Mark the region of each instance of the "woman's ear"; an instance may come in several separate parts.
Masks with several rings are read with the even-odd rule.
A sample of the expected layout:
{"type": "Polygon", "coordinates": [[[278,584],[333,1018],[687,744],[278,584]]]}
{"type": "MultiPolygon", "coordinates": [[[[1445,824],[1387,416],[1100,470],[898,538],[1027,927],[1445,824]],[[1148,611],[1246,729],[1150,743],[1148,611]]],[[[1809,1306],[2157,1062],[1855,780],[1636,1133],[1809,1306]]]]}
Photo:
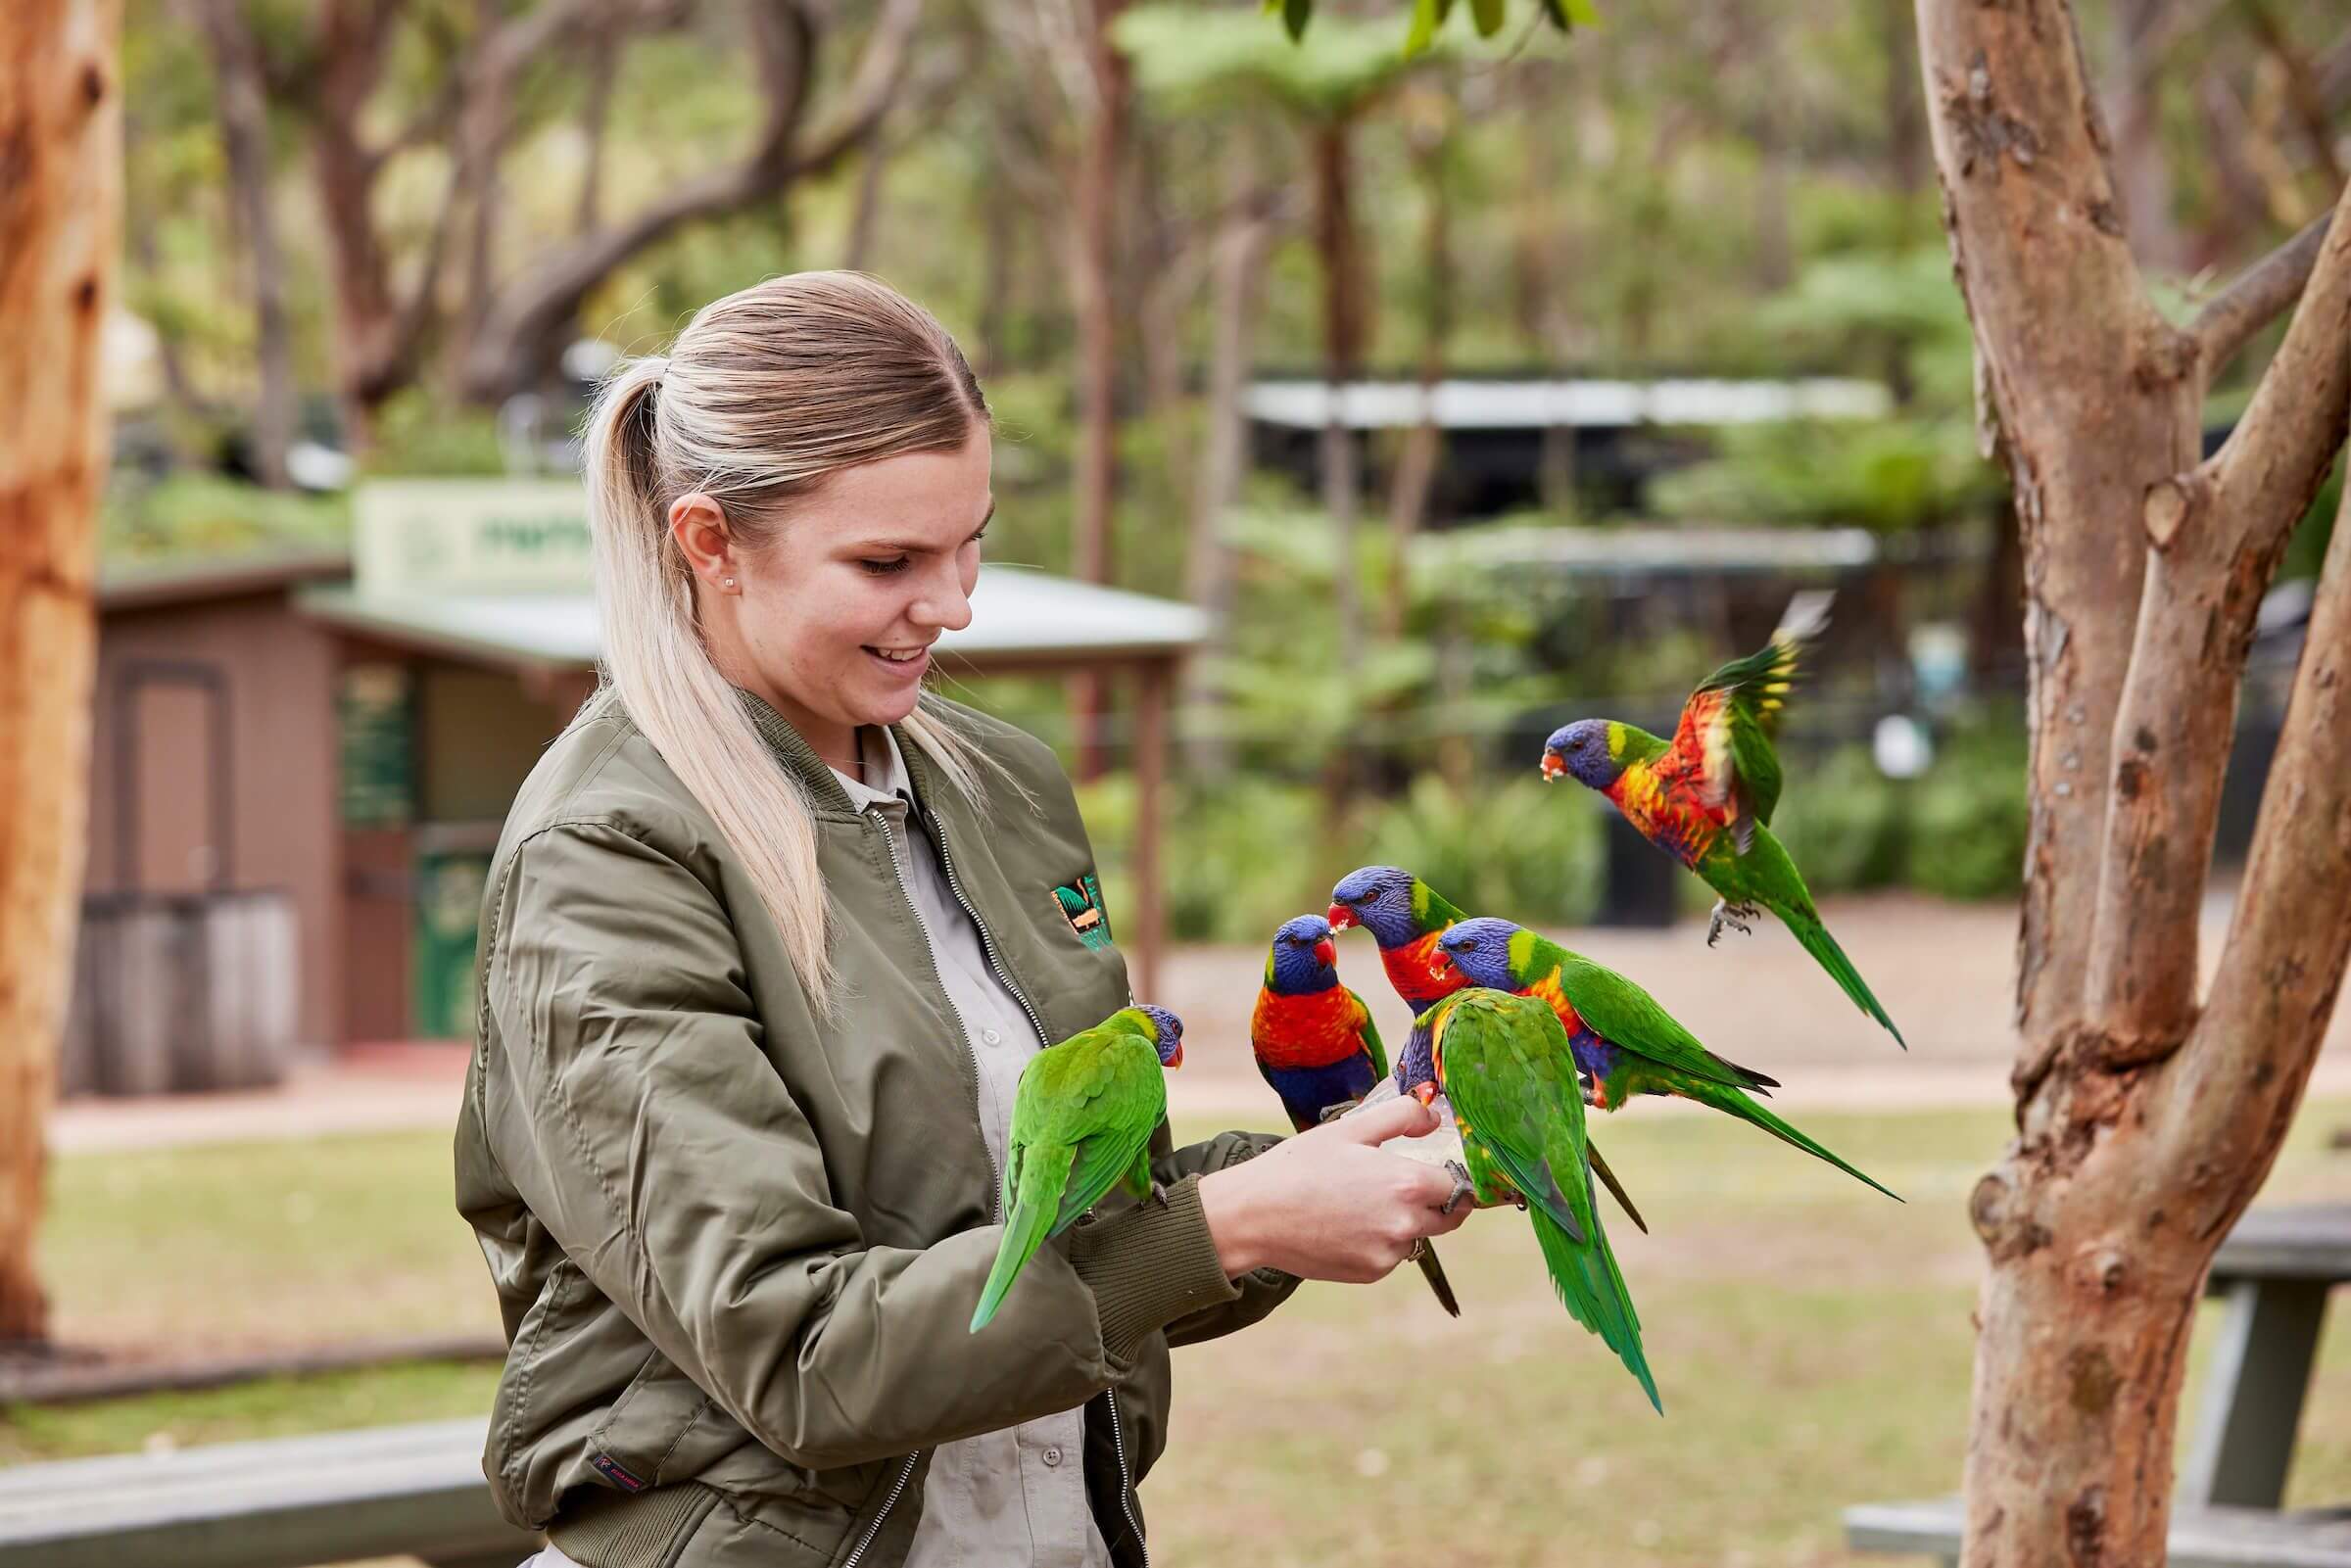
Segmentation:
{"type": "Polygon", "coordinates": [[[705,586],[715,593],[734,594],[742,593],[742,575],[736,559],[736,547],[727,527],[725,516],[715,500],[706,495],[696,491],[681,497],[671,503],[668,514],[669,528],[689,565],[705,586]]]}

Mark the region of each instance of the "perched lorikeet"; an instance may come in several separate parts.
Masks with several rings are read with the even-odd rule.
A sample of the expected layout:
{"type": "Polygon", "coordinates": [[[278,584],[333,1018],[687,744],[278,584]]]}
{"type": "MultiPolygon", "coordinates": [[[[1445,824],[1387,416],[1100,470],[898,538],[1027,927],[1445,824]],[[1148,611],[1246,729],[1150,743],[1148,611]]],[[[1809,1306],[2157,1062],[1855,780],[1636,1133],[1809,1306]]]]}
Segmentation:
{"type": "Polygon", "coordinates": [[[1456,987],[1432,978],[1436,934],[1466,916],[1409,872],[1394,867],[1372,866],[1354,871],[1335,884],[1327,919],[1335,931],[1359,925],[1370,932],[1378,945],[1383,968],[1395,991],[1416,1014],[1456,987]]]}
{"type": "Polygon", "coordinates": [[[1614,1112],[1639,1095],[1679,1095],[1745,1120],[1899,1201],[1897,1196],[1758,1104],[1747,1091],[1766,1093],[1777,1081],[1712,1054],[1634,980],[1506,921],[1480,918],[1454,926],[1440,937],[1439,962],[1470,983],[1541,999],[1555,1012],[1565,1030],[1595,1108],[1614,1112]]]}
{"type": "Polygon", "coordinates": [[[1167,1108],[1164,1069],[1180,1067],[1182,1024],[1174,1014],[1156,1007],[1130,1007],[1030,1059],[1022,1073],[1016,1093],[1003,1178],[1004,1236],[969,1328],[975,1334],[994,1316],[1013,1281],[1046,1239],[1065,1230],[1122,1182],[1138,1199],[1151,1193],[1149,1142],[1167,1108]]]}
{"type": "Polygon", "coordinates": [[[1396,1078],[1428,1104],[1440,1089],[1453,1109],[1479,1202],[1514,1197],[1524,1200],[1550,1278],[1570,1314],[1617,1354],[1661,1415],[1661,1404],[1642,1343],[1638,1316],[1599,1218],[1585,1130],[1585,1110],[1570,1043],[1556,1015],[1535,999],[1473,987],[1431,1005],[1399,1066],[1396,1078]]]}
{"type": "Polygon", "coordinates": [[[1643,835],[1679,860],[1720,895],[1707,930],[1710,946],[1726,923],[1744,930],[1760,908],[1773,912],[1851,1000],[1906,1047],[1900,1032],[1823,923],[1797,865],[1768,827],[1781,793],[1782,770],[1771,740],[1804,644],[1803,634],[1783,629],[1765,648],[1716,669],[1689,697],[1670,741],[1622,722],[1587,718],[1562,727],[1548,738],[1541,764],[1546,781],[1568,775],[1607,797],[1643,835]]]}
{"type": "MultiPolygon", "coordinates": [[[[1251,1043],[1261,1073],[1278,1095],[1295,1130],[1304,1132],[1363,1099],[1390,1069],[1372,1016],[1361,998],[1337,979],[1331,928],[1322,917],[1306,915],[1283,924],[1273,936],[1251,1023],[1251,1043]]],[[[1417,1262],[1439,1304],[1452,1315],[1460,1316],[1460,1306],[1432,1247],[1422,1247],[1417,1262]]]]}
{"type": "MultiPolygon", "coordinates": [[[[1393,1077],[1401,1093],[1412,1093],[1428,1082],[1432,1053],[1430,1029],[1439,1008],[1434,1003],[1416,1018],[1393,1077]]],[[[1623,1212],[1643,1234],[1649,1233],[1645,1220],[1604,1159],[1596,1143],[1586,1140],[1586,1153],[1598,1179],[1610,1191],[1623,1212]]],[[[1458,994],[1469,984],[1457,969],[1448,972],[1449,997],[1458,994]]]]}

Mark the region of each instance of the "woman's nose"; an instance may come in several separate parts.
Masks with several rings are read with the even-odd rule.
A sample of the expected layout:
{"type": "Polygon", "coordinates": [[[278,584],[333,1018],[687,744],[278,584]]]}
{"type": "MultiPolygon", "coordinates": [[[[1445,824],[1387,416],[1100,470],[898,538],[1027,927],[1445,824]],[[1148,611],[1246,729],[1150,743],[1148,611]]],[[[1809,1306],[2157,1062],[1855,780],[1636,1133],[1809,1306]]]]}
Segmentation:
{"type": "Polygon", "coordinates": [[[971,625],[972,615],[968,594],[958,573],[951,570],[927,584],[908,609],[908,618],[921,625],[946,631],[960,631],[971,625]]]}

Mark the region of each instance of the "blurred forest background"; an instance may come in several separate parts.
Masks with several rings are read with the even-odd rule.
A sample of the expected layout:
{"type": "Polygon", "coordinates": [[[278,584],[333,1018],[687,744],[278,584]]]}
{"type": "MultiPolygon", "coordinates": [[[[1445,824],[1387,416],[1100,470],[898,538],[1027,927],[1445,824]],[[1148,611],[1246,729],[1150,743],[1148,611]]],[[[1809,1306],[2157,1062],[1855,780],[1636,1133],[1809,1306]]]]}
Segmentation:
{"type": "MultiPolygon", "coordinates": [[[[2011,893],[2025,839],[2017,533],[2002,478],[1978,454],[1966,323],[1943,236],[1908,0],[1610,2],[1602,26],[1475,37],[1465,14],[1408,61],[1403,7],[1323,4],[1304,51],[1254,6],[907,0],[781,8],[734,0],[128,0],[125,312],[110,333],[119,432],[103,540],[109,566],[344,536],[360,476],[562,473],[584,399],[619,356],[658,350],[701,303],[773,273],[830,265],[869,268],[932,307],[972,355],[997,415],[999,510],[989,555],[1202,603],[1218,630],[1184,689],[1167,868],[1173,937],[1251,941],[1376,846],[1472,905],[1563,923],[1595,915],[1607,850],[1595,812],[1535,808],[1535,751],[1552,722],[1597,710],[1660,725],[1699,674],[1763,639],[1794,586],[1841,589],[1823,680],[1795,711],[1789,747],[1813,780],[1792,799],[1784,832],[1820,893],[1894,883],[1959,898],[2011,893]],[[1429,425],[1338,442],[1251,417],[1253,382],[1858,376],[1885,389],[1872,416],[1551,434],[1515,466],[1429,425]],[[1755,570],[1757,529],[1831,542],[1755,570]],[[1499,819],[1534,852],[1505,860],[1477,849],[1499,819]]],[[[2325,211],[2343,181],[2351,45],[2336,7],[2277,0],[2092,0],[2082,8],[2137,252],[2183,315],[2217,281],[2325,211]]],[[[1123,717],[1052,684],[994,681],[966,694],[1063,743],[1081,772],[1096,841],[1115,854],[1133,805],[1123,717]]],[[[2294,541],[2286,579],[2315,572],[2338,477],[2294,541]]],[[[2226,432],[2245,393],[2225,383],[2207,410],[2207,442],[2226,432]]]]}

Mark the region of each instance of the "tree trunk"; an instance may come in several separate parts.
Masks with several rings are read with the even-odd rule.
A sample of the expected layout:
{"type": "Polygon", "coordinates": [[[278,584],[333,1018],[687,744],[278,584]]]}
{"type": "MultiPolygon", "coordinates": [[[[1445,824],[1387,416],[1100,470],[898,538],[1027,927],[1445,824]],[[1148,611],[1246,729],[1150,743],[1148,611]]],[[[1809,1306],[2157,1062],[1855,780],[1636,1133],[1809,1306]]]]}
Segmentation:
{"type": "Polygon", "coordinates": [[[2185,332],[2165,323],[2146,299],[2126,241],[2116,181],[2066,0],[1918,0],[1921,54],[1956,269],[1975,325],[1985,432],[2011,469],[2024,548],[2032,805],[2019,952],[2018,1141],[1975,1191],[1970,1212],[1988,1251],[1966,1473],[1966,1561],[1973,1568],[2157,1562],[2164,1556],[2174,1435],[2188,1331],[2210,1256],[2270,1166],[2323,1032],[2351,930],[2332,911],[2351,897],[2336,779],[2320,777],[2319,756],[2343,768],[2351,735],[2328,730],[2341,611],[2314,631],[2281,757],[2304,759],[2274,784],[2257,840],[2303,843],[2302,864],[2274,851],[2264,879],[2248,878],[2220,975],[2200,1011],[2192,993],[2196,930],[2230,719],[2256,604],[2290,525],[2341,437],[2351,379],[2351,232],[2253,269],[2185,332]],[[2200,464],[2199,412],[2207,380],[2259,324],[2290,303],[2303,275],[2311,289],[2231,449],[2200,464]]]}
{"type": "Polygon", "coordinates": [[[1345,424],[1341,406],[1343,389],[1359,375],[1367,333],[1367,295],[1360,245],[1353,216],[1352,121],[1342,117],[1316,126],[1312,142],[1315,242],[1323,276],[1323,326],[1328,408],[1319,449],[1320,501],[1332,524],[1335,555],[1334,594],[1338,617],[1336,657],[1342,671],[1359,668],[1363,645],[1363,620],[1357,572],[1357,528],[1361,487],[1359,445],[1345,424]]]}
{"type": "Polygon", "coordinates": [[[863,143],[855,198],[841,264],[847,270],[861,271],[867,269],[879,224],[886,171],[890,151],[886,142],[884,125],[878,121],[863,143]]]}
{"type": "MultiPolygon", "coordinates": [[[[1116,48],[1111,31],[1126,0],[1091,0],[1086,54],[1092,99],[1076,177],[1069,243],[1072,294],[1078,341],[1079,438],[1074,476],[1073,571],[1088,582],[1109,583],[1114,571],[1118,343],[1115,266],[1120,170],[1129,110],[1130,74],[1125,56],[1116,48]]],[[[1086,674],[1074,681],[1080,777],[1093,779],[1103,770],[1101,727],[1109,693],[1105,679],[1086,674]]]]}
{"type": "Polygon", "coordinates": [[[256,359],[259,381],[252,433],[251,461],[258,482],[274,490],[287,487],[286,452],[293,438],[297,409],[284,262],[275,227],[264,79],[259,49],[238,0],[196,0],[190,9],[212,64],[216,102],[233,214],[245,251],[256,328],[256,359]]]}
{"type": "Polygon", "coordinates": [[[1201,469],[1194,490],[1187,563],[1187,596],[1210,617],[1208,642],[1185,666],[1183,707],[1191,713],[1211,715],[1207,733],[1191,732],[1188,761],[1193,772],[1215,777],[1230,770],[1231,747],[1216,730],[1214,712],[1222,699],[1215,675],[1228,644],[1234,589],[1232,555],[1221,537],[1224,516],[1238,500],[1247,462],[1248,428],[1242,404],[1252,363],[1257,323],[1263,297],[1263,270],[1275,226],[1244,153],[1237,151],[1228,181],[1231,216],[1215,242],[1213,300],[1214,340],[1208,379],[1201,469]]]}
{"type": "Polygon", "coordinates": [[[0,206],[0,1342],[45,1338],[47,1307],[34,1270],[33,1243],[42,1206],[45,1116],[52,1097],[83,859],[94,651],[95,507],[108,461],[100,346],[113,290],[120,206],[120,6],[109,0],[19,0],[0,41],[0,123],[13,127],[8,184],[0,206]]]}
{"type": "Polygon", "coordinates": [[[1388,639],[1401,636],[1409,604],[1411,544],[1423,523],[1441,451],[1442,433],[1435,414],[1435,391],[1444,374],[1452,326],[1453,267],[1451,250],[1451,214],[1445,135],[1438,129],[1431,144],[1415,148],[1427,205],[1422,240],[1423,336],[1419,379],[1423,415],[1408,434],[1392,480],[1388,509],[1389,562],[1380,630],[1388,639]]]}

